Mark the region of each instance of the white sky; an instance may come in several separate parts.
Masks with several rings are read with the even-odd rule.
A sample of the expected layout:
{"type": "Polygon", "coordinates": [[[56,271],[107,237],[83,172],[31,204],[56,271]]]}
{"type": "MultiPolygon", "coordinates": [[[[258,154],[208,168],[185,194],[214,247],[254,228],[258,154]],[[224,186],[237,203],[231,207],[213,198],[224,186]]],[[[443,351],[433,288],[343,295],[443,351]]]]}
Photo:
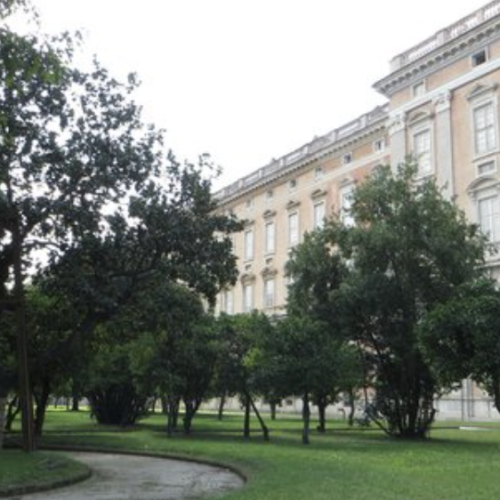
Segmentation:
{"type": "Polygon", "coordinates": [[[167,130],[167,143],[180,159],[195,161],[199,154],[209,153],[215,163],[223,167],[224,173],[214,186],[219,188],[310,141],[316,135],[322,135],[385,101],[370,86],[388,73],[391,58],[486,4],[486,0],[353,0],[349,1],[313,0],[32,0],[40,11],[43,31],[52,32],[81,29],[86,36],[85,53],[94,54],[118,78],[132,71],[138,73],[143,84],[136,100],[143,105],[145,119],[167,130]]]}

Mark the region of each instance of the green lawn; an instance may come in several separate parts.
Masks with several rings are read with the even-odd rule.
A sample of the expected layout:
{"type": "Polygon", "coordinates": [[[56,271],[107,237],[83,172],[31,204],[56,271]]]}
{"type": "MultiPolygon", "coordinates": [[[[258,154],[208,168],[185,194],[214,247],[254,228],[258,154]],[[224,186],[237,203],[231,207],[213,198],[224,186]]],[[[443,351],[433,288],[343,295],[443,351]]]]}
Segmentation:
{"type": "MultiPolygon", "coordinates": [[[[49,415],[43,443],[48,445],[62,444],[107,449],[143,451],[195,458],[232,465],[245,474],[248,479],[247,487],[224,497],[228,500],[304,500],[497,500],[500,496],[500,424],[487,431],[464,431],[451,427],[457,424],[439,424],[427,442],[411,442],[390,439],[377,430],[348,429],[343,423],[334,422],[325,436],[312,433],[311,445],[303,446],[300,442],[300,421],[292,418],[269,422],[271,430],[271,443],[263,443],[257,430],[248,442],[241,437],[242,418],[234,414],[219,422],[211,415],[202,415],[195,420],[192,437],[177,436],[169,440],[164,433],[165,418],[158,415],[144,420],[134,429],[123,432],[115,428],[103,428],[90,421],[87,413],[72,414],[53,410],[49,415]]],[[[0,454],[0,471],[3,470],[3,460],[0,454]]]]}
{"type": "Polygon", "coordinates": [[[80,463],[54,453],[39,452],[29,455],[17,450],[4,450],[0,452],[0,497],[20,488],[26,487],[43,488],[48,485],[65,481],[84,476],[88,473],[87,467],[80,463]]]}

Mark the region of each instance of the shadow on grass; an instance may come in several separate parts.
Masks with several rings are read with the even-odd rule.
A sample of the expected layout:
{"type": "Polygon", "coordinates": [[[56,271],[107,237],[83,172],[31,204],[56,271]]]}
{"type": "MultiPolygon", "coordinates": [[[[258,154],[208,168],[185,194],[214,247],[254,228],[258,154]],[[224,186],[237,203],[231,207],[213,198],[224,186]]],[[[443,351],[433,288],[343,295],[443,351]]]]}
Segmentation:
{"type": "Polygon", "coordinates": [[[147,447],[152,450],[177,453],[203,453],[208,444],[210,449],[220,447],[219,452],[222,453],[235,445],[268,446],[275,450],[281,448],[285,453],[289,450],[321,450],[327,453],[334,451],[340,453],[349,452],[356,456],[369,455],[375,453],[382,457],[397,453],[425,450],[438,456],[444,453],[459,453],[470,456],[472,460],[478,452],[497,453],[500,449],[500,432],[477,433],[458,430],[458,423],[441,424],[432,429],[430,440],[414,440],[391,438],[374,426],[368,427],[348,427],[345,423],[333,422],[325,433],[319,433],[313,428],[310,434],[311,444],[305,447],[301,442],[301,421],[296,418],[280,418],[275,421],[268,421],[271,442],[264,442],[261,429],[253,422],[249,439],[243,438],[242,419],[241,415],[232,415],[219,422],[215,416],[201,414],[194,420],[192,434],[185,436],[181,429],[171,437],[167,437],[165,416],[157,414],[139,422],[134,426],[125,429],[114,426],[104,426],[88,420],[75,422],[73,429],[68,421],[53,422],[44,434],[41,444],[83,447],[87,446],[108,448],[125,449],[140,449],[147,447]]]}

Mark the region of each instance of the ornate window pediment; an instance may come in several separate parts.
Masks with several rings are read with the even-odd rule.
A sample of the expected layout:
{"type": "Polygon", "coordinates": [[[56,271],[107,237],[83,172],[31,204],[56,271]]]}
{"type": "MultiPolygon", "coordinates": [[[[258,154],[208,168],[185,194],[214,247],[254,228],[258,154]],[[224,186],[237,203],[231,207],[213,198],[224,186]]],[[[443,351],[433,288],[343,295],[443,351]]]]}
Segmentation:
{"type": "Polygon", "coordinates": [[[500,190],[500,181],[495,177],[486,175],[476,179],[470,183],[467,189],[468,194],[473,198],[476,198],[478,193],[485,190],[490,190],[495,189],[500,190]]]}
{"type": "Polygon", "coordinates": [[[268,219],[274,217],[276,214],[276,210],[271,210],[267,209],[263,214],[263,218],[268,219]]]}
{"type": "Polygon", "coordinates": [[[467,96],[467,100],[473,100],[479,97],[481,97],[490,93],[494,93],[498,87],[498,83],[490,84],[478,83],[467,96]]]}
{"type": "Polygon", "coordinates": [[[313,191],[310,196],[313,200],[321,198],[326,196],[327,195],[327,191],[323,189],[317,189],[313,191]]]}
{"type": "Polygon", "coordinates": [[[408,118],[407,122],[409,126],[414,126],[414,125],[423,121],[430,120],[433,118],[433,114],[428,110],[419,110],[409,115],[408,118]]]}
{"type": "Polygon", "coordinates": [[[261,272],[261,276],[265,279],[271,278],[275,276],[278,272],[276,268],[269,266],[265,266],[261,272]]]}
{"type": "Polygon", "coordinates": [[[344,188],[351,185],[355,185],[356,184],[356,180],[349,176],[344,178],[339,182],[339,188],[344,188]]]}
{"type": "Polygon", "coordinates": [[[291,210],[297,208],[300,204],[300,202],[295,200],[290,200],[286,205],[286,209],[289,210],[291,210]]]}
{"type": "Polygon", "coordinates": [[[246,272],[241,275],[240,280],[243,285],[251,284],[255,282],[256,278],[255,274],[254,274],[251,272],[246,272]]]}

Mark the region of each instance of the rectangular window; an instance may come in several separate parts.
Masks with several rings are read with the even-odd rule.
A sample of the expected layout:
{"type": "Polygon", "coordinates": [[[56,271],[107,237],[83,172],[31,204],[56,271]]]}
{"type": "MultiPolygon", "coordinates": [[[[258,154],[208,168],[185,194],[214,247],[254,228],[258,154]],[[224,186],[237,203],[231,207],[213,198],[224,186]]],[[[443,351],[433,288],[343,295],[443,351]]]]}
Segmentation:
{"type": "Polygon", "coordinates": [[[347,153],[343,155],[343,159],[342,160],[343,164],[348,164],[352,162],[353,158],[353,157],[352,153],[347,153]]]}
{"type": "Polygon", "coordinates": [[[298,213],[296,212],[288,215],[288,245],[293,246],[299,243],[299,220],[298,213]]]}
{"type": "Polygon", "coordinates": [[[274,253],[275,251],[275,223],[273,222],[269,222],[265,224],[265,253],[267,254],[274,253]]]}
{"type": "Polygon", "coordinates": [[[480,199],[478,203],[479,219],[480,226],[483,233],[488,236],[488,237],[491,242],[495,242],[500,240],[500,205],[498,196],[496,195],[480,199]]]}
{"type": "Polygon", "coordinates": [[[288,184],[289,190],[290,191],[292,192],[296,190],[297,186],[297,180],[295,179],[291,179],[288,184]]]}
{"type": "Polygon", "coordinates": [[[385,149],[386,144],[385,143],[385,139],[378,139],[380,140],[376,140],[373,144],[373,148],[374,152],[383,152],[385,149]]]}
{"type": "Polygon", "coordinates": [[[244,234],[244,254],[245,260],[252,260],[254,255],[254,235],[253,230],[247,230],[244,234]]]}
{"type": "Polygon", "coordinates": [[[314,171],[314,179],[317,181],[322,179],[324,175],[324,171],[322,167],[316,167],[314,171]]]}
{"type": "Polygon", "coordinates": [[[273,279],[267,279],[264,283],[264,304],[265,308],[270,308],[274,307],[275,303],[275,280],[273,279]]]}
{"type": "Polygon", "coordinates": [[[322,228],[324,225],[324,221],[326,213],[325,206],[325,202],[323,201],[321,202],[315,203],[313,209],[313,225],[314,229],[322,228]]]}
{"type": "Polygon", "coordinates": [[[474,136],[475,153],[478,155],[488,153],[496,148],[496,126],[494,112],[494,107],[492,102],[489,102],[475,108],[473,112],[474,136]]]}
{"type": "Polygon", "coordinates": [[[243,286],[243,312],[248,313],[252,311],[254,307],[253,306],[253,284],[247,284],[243,286]]]}
{"type": "Polygon", "coordinates": [[[475,67],[485,63],[487,60],[487,53],[485,49],[482,50],[476,53],[471,56],[471,62],[473,67],[475,67]]]}
{"type": "Polygon", "coordinates": [[[232,290],[225,290],[223,294],[223,311],[227,314],[231,315],[234,313],[234,309],[233,292],[232,290]]]}
{"type": "Polygon", "coordinates": [[[413,97],[419,97],[425,94],[426,90],[426,86],[425,81],[421,81],[414,85],[412,89],[413,95],[413,97]]]}
{"type": "Polygon", "coordinates": [[[493,160],[489,160],[491,161],[484,162],[477,165],[477,176],[481,176],[490,174],[496,172],[496,162],[493,160]]]}
{"type": "Polygon", "coordinates": [[[422,176],[430,174],[432,171],[431,144],[431,134],[430,130],[424,130],[414,134],[413,141],[414,155],[418,163],[418,175],[422,176]]]}
{"type": "Polygon", "coordinates": [[[352,227],[355,223],[354,218],[351,212],[352,205],[353,187],[354,186],[350,185],[340,189],[340,218],[345,226],[352,227]]]}

